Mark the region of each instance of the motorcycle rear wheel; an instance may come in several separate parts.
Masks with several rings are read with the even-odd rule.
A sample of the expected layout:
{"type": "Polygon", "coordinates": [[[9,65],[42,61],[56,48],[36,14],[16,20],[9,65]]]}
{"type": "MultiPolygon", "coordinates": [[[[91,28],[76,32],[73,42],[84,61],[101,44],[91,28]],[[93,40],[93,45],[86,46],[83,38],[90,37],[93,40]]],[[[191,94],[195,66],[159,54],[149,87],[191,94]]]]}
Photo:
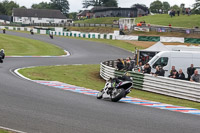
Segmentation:
{"type": "Polygon", "coordinates": [[[111,101],[116,102],[120,100],[121,98],[125,96],[125,90],[123,89],[114,89],[111,96],[111,101]]]}

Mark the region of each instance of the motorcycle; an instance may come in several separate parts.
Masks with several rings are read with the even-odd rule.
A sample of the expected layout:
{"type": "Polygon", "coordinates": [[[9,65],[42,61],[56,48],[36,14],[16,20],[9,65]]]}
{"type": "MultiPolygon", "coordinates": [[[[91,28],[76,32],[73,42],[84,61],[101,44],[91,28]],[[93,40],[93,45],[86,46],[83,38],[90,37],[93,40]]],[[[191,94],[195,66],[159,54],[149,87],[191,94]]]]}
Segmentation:
{"type": "Polygon", "coordinates": [[[4,35],[6,32],[6,30],[4,28],[3,31],[4,35]]]}
{"type": "Polygon", "coordinates": [[[49,34],[49,36],[52,40],[53,38],[53,34],[49,34]]]}
{"type": "Polygon", "coordinates": [[[34,34],[33,30],[30,30],[31,35],[35,35],[34,34]]]}
{"type": "Polygon", "coordinates": [[[0,63],[3,63],[3,59],[5,58],[5,54],[3,49],[1,49],[0,54],[0,63]]]}
{"type": "Polygon", "coordinates": [[[116,102],[120,100],[121,98],[126,97],[126,95],[130,93],[131,91],[132,86],[133,86],[132,80],[130,77],[127,81],[127,79],[124,80],[124,78],[120,79],[119,77],[116,82],[116,78],[112,79],[111,77],[111,79],[107,81],[104,88],[99,92],[98,91],[97,98],[98,99],[111,99],[111,101],[116,102]]]}

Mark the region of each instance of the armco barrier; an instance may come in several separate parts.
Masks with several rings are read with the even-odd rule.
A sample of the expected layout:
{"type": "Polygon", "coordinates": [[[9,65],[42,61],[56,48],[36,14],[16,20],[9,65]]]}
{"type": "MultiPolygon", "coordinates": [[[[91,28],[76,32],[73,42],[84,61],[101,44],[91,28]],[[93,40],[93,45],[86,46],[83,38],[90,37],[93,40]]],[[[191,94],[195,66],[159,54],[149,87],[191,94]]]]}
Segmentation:
{"type": "MultiPolygon", "coordinates": [[[[185,99],[193,101],[200,102],[200,83],[198,83],[187,81],[169,78],[167,77],[159,77],[161,76],[156,77],[152,75],[148,74],[144,74],[136,72],[131,72],[133,71],[129,72],[131,77],[133,77],[133,88],[161,94],[178,98],[185,99]]],[[[100,71],[100,75],[103,79],[107,80],[110,78],[111,78],[123,75],[126,72],[122,71],[117,71],[115,67],[113,66],[116,66],[116,62],[114,61],[107,61],[101,63],[100,71]]]]}

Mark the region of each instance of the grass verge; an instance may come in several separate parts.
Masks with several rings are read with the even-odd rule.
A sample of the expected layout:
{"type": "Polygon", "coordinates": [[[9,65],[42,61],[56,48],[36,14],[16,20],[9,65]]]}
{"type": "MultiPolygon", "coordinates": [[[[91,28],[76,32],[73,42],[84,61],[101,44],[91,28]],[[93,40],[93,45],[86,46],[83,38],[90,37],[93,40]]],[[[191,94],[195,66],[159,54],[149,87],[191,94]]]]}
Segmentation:
{"type": "Polygon", "coordinates": [[[0,129],[0,133],[13,133],[13,132],[0,129]]]}
{"type": "MultiPolygon", "coordinates": [[[[100,66],[98,65],[68,65],[66,66],[44,66],[32,68],[23,69],[19,71],[20,73],[29,78],[35,80],[42,80],[59,81],[70,84],[83,87],[97,90],[101,90],[104,86],[105,82],[104,80],[100,78],[99,73],[100,66]]],[[[169,104],[177,105],[187,107],[191,107],[195,108],[200,109],[200,103],[180,99],[166,96],[148,92],[134,89],[129,95],[129,96],[153,101],[156,101],[169,104]]]]}
{"type": "Polygon", "coordinates": [[[0,34],[0,48],[5,50],[5,54],[8,56],[14,55],[23,56],[29,56],[27,55],[36,56],[44,56],[48,55],[53,56],[57,56],[65,54],[65,52],[60,48],[54,45],[40,41],[31,39],[23,38],[24,37],[19,37],[11,35],[4,34],[0,34]]]}

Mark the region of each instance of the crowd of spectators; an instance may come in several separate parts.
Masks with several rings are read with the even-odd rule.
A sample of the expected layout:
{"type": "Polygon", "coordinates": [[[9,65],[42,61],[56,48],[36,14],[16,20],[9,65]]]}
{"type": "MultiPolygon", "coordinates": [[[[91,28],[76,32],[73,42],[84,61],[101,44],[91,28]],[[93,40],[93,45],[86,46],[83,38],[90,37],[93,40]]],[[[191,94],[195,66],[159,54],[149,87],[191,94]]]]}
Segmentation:
{"type": "Polygon", "coordinates": [[[126,60],[120,59],[117,60],[117,66],[118,70],[121,70],[132,71],[133,67],[134,69],[135,64],[135,60],[131,59],[131,57],[127,57],[129,58],[126,58],[126,60]]]}
{"type": "MultiPolygon", "coordinates": [[[[170,78],[184,80],[186,80],[194,82],[200,82],[200,75],[198,74],[198,70],[195,69],[192,63],[191,66],[187,68],[187,71],[188,77],[185,76],[182,69],[176,70],[175,66],[172,66],[170,73],[171,74],[167,76],[170,78]]],[[[151,74],[155,76],[165,76],[165,71],[162,66],[158,65],[157,67],[156,65],[156,71],[155,73],[151,72],[151,66],[147,63],[143,66],[142,62],[139,62],[138,66],[137,67],[138,72],[146,74],[151,74]]],[[[129,57],[125,60],[121,59],[118,59],[117,63],[117,67],[119,71],[120,70],[132,71],[135,65],[135,60],[134,60],[129,57]]]]}

